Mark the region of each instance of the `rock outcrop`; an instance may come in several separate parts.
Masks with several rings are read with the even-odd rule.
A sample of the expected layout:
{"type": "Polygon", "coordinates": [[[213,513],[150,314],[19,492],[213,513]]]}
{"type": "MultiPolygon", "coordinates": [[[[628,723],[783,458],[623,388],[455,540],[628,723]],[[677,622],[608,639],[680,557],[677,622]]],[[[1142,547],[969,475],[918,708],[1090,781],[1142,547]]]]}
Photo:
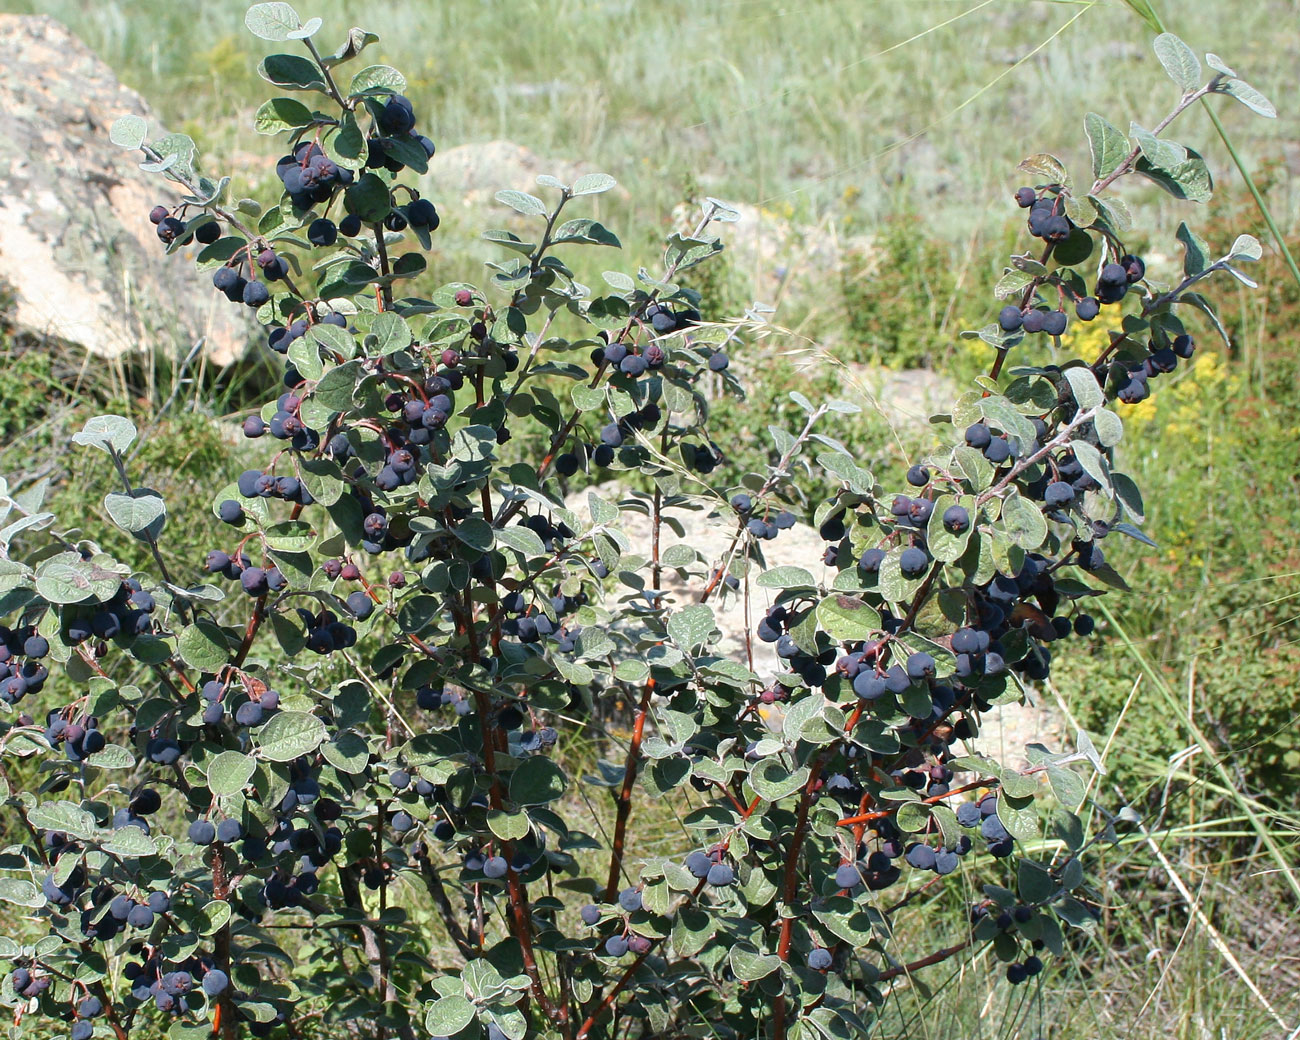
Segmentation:
{"type": "Polygon", "coordinates": [[[110,69],[60,23],[46,16],[0,15],[0,48],[6,56],[6,74],[0,81],[0,107],[6,114],[6,147],[0,155],[0,276],[16,298],[8,319],[25,332],[82,346],[96,356],[116,357],[135,352],[188,354],[199,341],[210,360],[223,365],[243,354],[252,326],[181,255],[165,258],[147,214],[154,204],[177,197],[170,186],[138,169],[138,158],[109,142],[108,129],[117,117],[131,113],[149,120],[151,137],[164,133],[143,98],[117,81],[110,69]]]}

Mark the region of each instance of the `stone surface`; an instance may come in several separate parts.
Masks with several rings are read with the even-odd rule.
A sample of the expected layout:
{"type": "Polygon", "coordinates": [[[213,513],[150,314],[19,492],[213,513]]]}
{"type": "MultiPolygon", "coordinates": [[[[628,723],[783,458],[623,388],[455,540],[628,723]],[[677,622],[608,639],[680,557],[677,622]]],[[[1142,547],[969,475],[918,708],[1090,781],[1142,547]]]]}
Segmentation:
{"type": "Polygon", "coordinates": [[[46,16],[0,15],[0,48],[6,56],[7,74],[0,82],[0,106],[6,114],[6,147],[0,157],[0,275],[17,297],[11,320],[26,332],[79,345],[97,356],[114,357],[134,352],[188,353],[200,339],[210,360],[224,365],[243,353],[252,327],[247,317],[217,293],[187,260],[187,251],[166,258],[146,214],[155,203],[175,201],[179,194],[157,177],[138,170],[138,158],[108,141],[109,126],[121,115],[136,114],[149,121],[152,138],[164,133],[141,96],[118,83],[110,70],[60,23],[46,16]]]}

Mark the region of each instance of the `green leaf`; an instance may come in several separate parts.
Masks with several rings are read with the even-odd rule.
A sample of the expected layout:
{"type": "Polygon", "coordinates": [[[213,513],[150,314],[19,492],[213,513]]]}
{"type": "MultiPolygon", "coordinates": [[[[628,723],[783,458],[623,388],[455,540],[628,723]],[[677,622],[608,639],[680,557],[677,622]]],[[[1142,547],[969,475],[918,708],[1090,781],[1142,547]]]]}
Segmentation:
{"type": "Polygon", "coordinates": [[[227,901],[214,899],[207,902],[198,912],[199,929],[201,934],[210,936],[216,933],[230,921],[232,912],[230,905],[227,901]]]}
{"type": "Polygon", "coordinates": [[[1079,265],[1087,261],[1094,251],[1094,240],[1083,228],[1092,223],[1092,217],[1090,213],[1088,216],[1078,215],[1078,219],[1071,217],[1079,226],[1074,227],[1065,241],[1061,242],[1055,247],[1052,258],[1062,267],[1070,267],[1079,265]]]}
{"type": "Polygon", "coordinates": [[[1118,234],[1123,234],[1132,229],[1133,221],[1131,213],[1126,202],[1120,196],[1112,195],[1104,199],[1092,197],[1092,200],[1098,211],[1098,222],[1118,234]]]}
{"type": "Polygon", "coordinates": [[[96,826],[94,816],[75,803],[64,800],[42,802],[27,813],[28,822],[38,830],[62,831],[81,839],[90,839],[96,834],[96,826]]]}
{"type": "Polygon", "coordinates": [[[981,452],[962,444],[954,448],[952,453],[953,467],[969,482],[971,492],[981,492],[990,486],[995,471],[992,466],[984,457],[981,452]]]}
{"type": "Polygon", "coordinates": [[[1148,178],[1174,197],[1193,202],[1208,202],[1213,194],[1213,180],[1207,165],[1199,154],[1189,148],[1187,152],[1188,158],[1174,169],[1164,169],[1153,166],[1143,155],[1134,166],[1136,172],[1148,178]]]}
{"type": "Polygon", "coordinates": [[[816,920],[840,938],[856,947],[866,947],[875,936],[871,913],[855,904],[853,900],[845,896],[834,896],[813,904],[812,912],[816,920]]]}
{"type": "Polygon", "coordinates": [[[1000,395],[992,395],[979,401],[981,412],[997,426],[1005,432],[1016,437],[1026,447],[1033,442],[1035,435],[1034,428],[1027,418],[1004,397],[1000,395]]]}
{"type": "Polygon", "coordinates": [[[494,196],[496,201],[522,214],[534,216],[545,216],[548,209],[542,200],[530,194],[517,190],[507,189],[496,192],[494,196]]]}
{"type": "Polygon", "coordinates": [[[620,516],[618,507],[606,501],[594,492],[588,492],[588,506],[594,525],[608,525],[616,522],[620,516]]]}
{"type": "Polygon", "coordinates": [[[346,40],[331,54],[323,57],[322,64],[329,69],[357,57],[363,49],[379,40],[379,35],[353,25],[349,30],[346,40]]]}
{"type": "Polygon", "coordinates": [[[318,17],[312,17],[299,28],[293,30],[288,33],[288,38],[297,40],[304,39],[308,39],[319,31],[323,24],[323,20],[318,17]]]}
{"type": "Polygon", "coordinates": [[[785,721],[780,732],[787,744],[791,744],[803,738],[803,731],[820,718],[827,705],[826,697],[819,693],[811,693],[793,703],[785,713],[785,721]]]}
{"type": "Polygon", "coordinates": [[[290,344],[287,350],[287,357],[305,380],[317,380],[323,375],[324,368],[316,338],[314,328],[335,328],[319,324],[314,327],[311,335],[296,338],[290,344]]]}
{"type": "Polygon", "coordinates": [[[703,603],[683,608],[673,613],[668,619],[666,627],[669,637],[682,649],[689,652],[694,648],[707,643],[716,626],[715,619],[711,608],[703,603]]]}
{"type": "Polygon", "coordinates": [[[493,810],[488,813],[487,823],[490,830],[500,839],[510,841],[521,839],[527,835],[530,828],[527,814],[523,812],[510,813],[503,810],[493,810]]]}
{"type": "Polygon", "coordinates": [[[1204,313],[1224,341],[1225,346],[1231,346],[1231,339],[1212,305],[1200,293],[1185,293],[1178,302],[1193,306],[1204,313]]]}
{"type": "Polygon", "coordinates": [[[1219,56],[1212,52],[1206,52],[1205,59],[1207,65],[1217,72],[1230,77],[1235,77],[1236,73],[1231,67],[1227,66],[1219,56]]]}
{"type": "Polygon", "coordinates": [[[816,582],[811,572],[802,567],[790,565],[773,568],[765,571],[755,580],[755,584],[760,587],[777,589],[816,588],[816,582]]]}
{"type": "Polygon", "coordinates": [[[1263,252],[1260,243],[1254,236],[1247,234],[1242,234],[1238,236],[1225,259],[1232,261],[1258,261],[1262,258],[1263,252]]]}
{"type": "Polygon", "coordinates": [[[1072,394],[1079,408],[1085,411],[1105,404],[1105,396],[1096,378],[1088,366],[1075,366],[1064,370],[1063,374],[1071,388],[1072,394]]]}
{"type": "Polygon", "coordinates": [[[136,827],[128,826],[114,831],[111,837],[100,846],[103,850],[116,856],[137,858],[155,855],[158,850],[155,840],[136,827]]]}
{"type": "Polygon", "coordinates": [[[208,786],[213,795],[217,796],[234,794],[242,791],[252,777],[256,767],[256,762],[251,756],[232,750],[222,752],[214,757],[208,765],[207,772],[208,786]]]}
{"type": "Polygon", "coordinates": [[[292,6],[282,2],[256,3],[248,9],[245,18],[245,26],[255,35],[262,39],[277,42],[283,42],[290,39],[290,33],[300,28],[301,24],[300,18],[292,6]]]}
{"type": "Polygon", "coordinates": [[[1115,472],[1111,476],[1116,497],[1129,517],[1139,523],[1145,521],[1144,506],[1140,490],[1132,479],[1126,474],[1115,472]]]}
{"type": "Polygon", "coordinates": [[[496,531],[496,542],[523,554],[527,558],[533,558],[546,555],[546,550],[539,536],[529,528],[516,525],[511,525],[496,531]]]}
{"type": "Polygon", "coordinates": [[[231,650],[222,629],[213,622],[206,619],[201,619],[182,630],[177,641],[178,652],[183,660],[192,667],[204,671],[215,672],[228,662],[231,650]]]}
{"type": "Polygon", "coordinates": [[[471,516],[451,529],[456,538],[472,548],[484,552],[490,550],[494,544],[495,532],[491,524],[480,517],[471,516]]]}
{"type": "Polygon", "coordinates": [[[254,127],[257,133],[264,135],[273,135],[296,128],[308,126],[312,121],[312,111],[305,105],[295,99],[286,97],[276,97],[268,100],[261,105],[254,117],[254,127]]]}
{"type": "Polygon", "coordinates": [[[1000,299],[1009,299],[1020,294],[1033,280],[1033,276],[1017,270],[1007,270],[995,285],[994,290],[995,296],[1000,299]]]}
{"type": "Polygon", "coordinates": [[[286,520],[268,526],[264,533],[265,543],[268,548],[282,552],[306,552],[314,546],[317,536],[311,525],[304,520],[286,520]]]}
{"type": "Polygon", "coordinates": [[[612,176],[602,173],[593,173],[578,177],[570,190],[570,194],[574,196],[596,194],[605,192],[616,186],[617,182],[612,176]]]}
{"type": "Polygon", "coordinates": [[[435,1036],[450,1037],[466,1029],[475,1019],[477,1014],[475,1005],[463,996],[453,994],[439,997],[429,1007],[425,1016],[424,1025],[427,1032],[435,1036]]]}
{"type": "Polygon", "coordinates": [[[873,607],[858,597],[842,594],[826,596],[817,607],[817,619],[820,627],[836,641],[850,640],[855,641],[869,639],[875,633],[880,632],[881,614],[873,607]]]}
{"type": "Polygon", "coordinates": [[[496,442],[496,431],[490,426],[472,425],[458,430],[451,440],[451,457],[464,462],[480,462],[494,457],[496,442]]]}
{"type": "Polygon", "coordinates": [[[1153,166],[1165,169],[1172,169],[1187,160],[1186,148],[1173,142],[1160,139],[1135,122],[1130,123],[1130,133],[1146,160],[1153,166]]]}
{"type": "Polygon", "coordinates": [[[1029,157],[1019,163],[1017,169],[1040,178],[1043,183],[1060,184],[1064,186],[1069,186],[1069,175],[1063,163],[1055,156],[1048,153],[1040,153],[1029,157]]]}
{"type": "Polygon", "coordinates": [[[1277,112],[1273,104],[1258,90],[1243,80],[1232,78],[1224,81],[1218,86],[1217,91],[1234,98],[1257,114],[1269,118],[1276,118],[1277,112]]]}
{"type": "Polygon", "coordinates": [[[1085,786],[1078,774],[1059,766],[1049,765],[1047,768],[1048,780],[1054,794],[1061,805],[1073,812],[1079,808],[1085,796],[1085,786]]]}
{"type": "MultiPolygon", "coordinates": [[[[354,113],[348,112],[341,116],[338,131],[327,138],[326,145],[327,152],[339,164],[355,171],[363,169],[368,155],[366,141],[358,124],[354,113]]],[[[425,156],[422,149],[420,155],[425,156]]]]}
{"type": "Polygon", "coordinates": [[[1164,69],[1184,93],[1195,90],[1201,85],[1202,73],[1200,62],[1196,55],[1187,44],[1174,34],[1165,32],[1157,36],[1154,42],[1154,50],[1164,69]]]}
{"type": "Polygon", "coordinates": [[[315,500],[325,508],[334,505],[342,495],[344,486],[341,477],[341,471],[336,463],[329,459],[324,458],[316,459],[304,458],[299,461],[301,479],[315,500]]]}
{"type": "Polygon", "coordinates": [[[1111,493],[1112,486],[1109,468],[1098,449],[1086,441],[1071,441],[1070,446],[1084,471],[1101,485],[1107,493],[1111,493]]]}
{"type": "Polygon", "coordinates": [[[769,757],[760,760],[753,765],[750,772],[750,783],[756,793],[766,801],[776,802],[801,790],[807,782],[810,774],[808,766],[801,766],[792,773],[777,757],[769,757]]]}
{"type": "Polygon", "coordinates": [[[1085,129],[1089,142],[1091,153],[1094,178],[1103,179],[1120,167],[1129,152],[1129,144],[1124,134],[1104,118],[1094,112],[1088,112],[1085,116],[1085,129]]]}
{"type": "MultiPolygon", "coordinates": [[[[171,133],[153,143],[152,149],[162,157],[160,166],[182,176],[194,178],[193,162],[197,151],[195,142],[185,134],[171,133]]],[[[148,169],[151,164],[141,164],[141,169],[148,169]]]]}
{"type": "Polygon", "coordinates": [[[1208,246],[1185,222],[1181,222],[1176,233],[1176,238],[1183,243],[1185,252],[1184,261],[1184,277],[1191,277],[1200,274],[1209,266],[1210,258],[1208,246]]]}
{"type": "Polygon", "coordinates": [[[1004,796],[997,799],[997,815],[1010,834],[1022,842],[1031,842],[1039,837],[1038,816],[1032,799],[1025,800],[1026,804],[1020,805],[1012,804],[1018,800],[1004,796]]]}
{"type": "Polygon", "coordinates": [[[258,68],[258,73],[269,82],[284,89],[299,90],[325,91],[327,87],[320,70],[314,62],[296,55],[284,54],[272,54],[263,59],[258,68]]]}
{"type": "Polygon", "coordinates": [[[77,552],[65,552],[44,561],[38,566],[36,573],[36,593],[52,603],[63,604],[79,603],[91,598],[100,601],[106,601],[112,597],[120,586],[123,575],[82,559],[77,552]]]}
{"type": "Polygon", "coordinates": [[[256,738],[258,750],[262,757],[275,762],[287,762],[316,750],[327,737],[324,721],[309,713],[301,711],[285,711],[276,715],[262,727],[256,738]]]}
{"type": "Polygon", "coordinates": [[[678,234],[674,234],[669,237],[664,259],[665,267],[677,273],[697,265],[724,248],[719,240],[699,240],[678,234]]]}
{"type": "Polygon", "coordinates": [[[43,895],[32,882],[23,879],[6,877],[0,879],[0,900],[29,908],[39,908],[44,906],[46,901],[43,895]]]}
{"type": "Polygon", "coordinates": [[[166,516],[165,502],[156,490],[148,489],[134,489],[130,495],[118,492],[111,492],[104,498],[104,506],[113,522],[120,528],[138,538],[145,541],[156,538],[164,527],[166,516]]]}
{"type": "Polygon", "coordinates": [[[1075,927],[1091,932],[1096,928],[1096,922],[1086,905],[1073,898],[1067,898],[1052,904],[1052,908],[1060,918],[1075,927]]]}
{"type": "Polygon", "coordinates": [[[903,547],[897,546],[888,552],[879,569],[877,581],[877,590],[888,603],[902,603],[908,601],[918,589],[924,576],[913,579],[902,576],[900,564],[903,547]]]}
{"type": "Polygon", "coordinates": [[[1036,550],[1047,537],[1047,523],[1038,507],[1020,496],[1018,492],[1012,491],[1003,501],[1001,517],[1002,525],[1013,541],[1028,552],[1036,550]]]}
{"type": "Polygon", "coordinates": [[[367,67],[356,74],[349,85],[348,94],[353,96],[372,91],[401,94],[405,93],[407,85],[405,78],[398,70],[386,65],[379,64],[367,67]]]}
{"type": "Polygon", "coordinates": [[[410,346],[414,339],[413,334],[406,320],[392,311],[386,311],[376,316],[370,331],[378,340],[378,347],[380,355],[387,355],[410,346]]]}
{"type": "Polygon", "coordinates": [[[125,115],[115,120],[110,129],[109,136],[111,142],[120,147],[131,150],[141,148],[147,136],[147,122],[138,115],[125,115]]]}
{"type": "Polygon", "coordinates": [[[975,536],[978,518],[974,497],[967,495],[960,498],[950,494],[940,495],[935,502],[927,526],[927,547],[934,558],[946,563],[954,562],[963,556],[971,538],[975,536]],[[970,522],[965,530],[959,533],[950,532],[943,522],[944,513],[953,505],[965,508],[970,518],[970,522]]]}
{"type": "Polygon", "coordinates": [[[552,240],[553,244],[574,243],[602,245],[621,249],[621,244],[617,236],[597,221],[589,218],[577,218],[565,222],[554,231],[552,240]]]}
{"type": "Polygon", "coordinates": [[[568,783],[566,775],[551,759],[540,755],[535,755],[523,761],[510,776],[509,793],[511,801],[523,805],[541,805],[561,797],[567,789],[568,783]]]}
{"type": "Polygon", "coordinates": [[[102,769],[125,769],[134,767],[136,760],[130,749],[121,745],[109,744],[98,752],[90,756],[86,761],[92,766],[102,769]]]}
{"type": "Polygon", "coordinates": [[[1116,413],[1103,408],[1094,416],[1093,423],[1099,441],[1102,446],[1108,448],[1115,446],[1123,437],[1123,422],[1116,413]]]}
{"type": "Polygon", "coordinates": [[[345,411],[352,407],[354,393],[360,374],[360,366],[358,362],[349,362],[328,370],[310,396],[331,411],[345,411]]]}
{"type": "Polygon", "coordinates": [[[87,421],[81,431],[73,435],[73,442],[96,447],[122,455],[136,438],[138,430],[129,419],[117,415],[107,414],[93,417],[87,421]]]}
{"type": "Polygon", "coordinates": [[[379,223],[391,212],[391,200],[388,185],[382,178],[372,172],[367,172],[345,190],[345,198],[348,210],[367,223],[379,223]]]}
{"type": "Polygon", "coordinates": [[[898,808],[895,815],[895,821],[898,829],[906,833],[914,833],[923,829],[929,821],[931,813],[931,808],[919,801],[904,801],[898,808]]]}
{"type": "Polygon", "coordinates": [[[365,740],[356,732],[349,730],[339,734],[331,741],[325,743],[321,748],[324,758],[337,769],[343,772],[356,775],[362,773],[368,764],[369,750],[365,740]]]}
{"type": "Polygon", "coordinates": [[[1018,890],[1021,901],[1028,903],[1041,903],[1047,900],[1055,890],[1055,885],[1048,870],[1036,862],[1023,858],[1017,865],[1018,890]]]}
{"type": "Polygon", "coordinates": [[[728,961],[736,978],[743,982],[752,982],[765,978],[780,968],[783,960],[775,954],[762,954],[738,945],[732,947],[728,956],[728,961]]]}
{"type": "Polygon", "coordinates": [[[493,230],[483,231],[480,237],[486,241],[492,242],[525,255],[530,255],[536,247],[536,243],[524,242],[513,233],[506,230],[493,230]]]}

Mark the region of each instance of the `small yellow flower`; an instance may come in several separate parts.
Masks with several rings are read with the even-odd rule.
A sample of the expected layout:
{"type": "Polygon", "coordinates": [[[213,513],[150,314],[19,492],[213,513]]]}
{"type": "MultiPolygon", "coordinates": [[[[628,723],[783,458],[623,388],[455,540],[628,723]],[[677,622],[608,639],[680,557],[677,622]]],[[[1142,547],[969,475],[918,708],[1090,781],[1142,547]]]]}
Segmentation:
{"type": "Polygon", "coordinates": [[[1065,335],[1061,337],[1062,348],[1066,354],[1076,356],[1089,363],[1095,361],[1105,347],[1109,345],[1110,339],[1106,327],[1096,323],[1086,324],[1079,322],[1073,322],[1065,335]]]}

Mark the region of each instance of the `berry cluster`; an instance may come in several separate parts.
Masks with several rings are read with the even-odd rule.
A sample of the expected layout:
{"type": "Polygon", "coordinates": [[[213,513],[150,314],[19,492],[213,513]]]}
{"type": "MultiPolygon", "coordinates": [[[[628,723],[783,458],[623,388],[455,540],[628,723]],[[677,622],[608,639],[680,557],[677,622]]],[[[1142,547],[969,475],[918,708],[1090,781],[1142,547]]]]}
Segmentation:
{"type": "MultiPolygon", "coordinates": [[[[1093,295],[1085,295],[1080,283],[1056,275],[1049,280],[1058,290],[1061,305],[1055,308],[1040,307],[1032,303],[1032,293],[1027,293],[1021,304],[1006,304],[998,314],[998,327],[1005,333],[1043,333],[1055,337],[1063,336],[1069,323],[1063,306],[1067,298],[1073,300],[1077,319],[1086,322],[1094,321],[1100,313],[1101,305],[1121,303],[1130,286],[1145,278],[1145,264],[1139,257],[1117,250],[1114,261],[1102,265],[1093,295]]],[[[1018,205],[1029,210],[1028,223],[1030,234],[1049,243],[1049,251],[1077,233],[1083,235],[1064,212],[1064,199],[1062,185],[1051,184],[1042,189],[1042,194],[1028,186],[1019,188],[1014,195],[1018,205]]]]}
{"type": "Polygon", "coordinates": [[[769,541],[775,539],[782,530],[788,530],[795,526],[797,518],[791,511],[783,509],[775,512],[767,512],[762,516],[754,516],[754,504],[752,496],[744,492],[740,492],[733,495],[730,500],[730,505],[745,523],[748,534],[754,538],[769,541]]]}
{"type": "Polygon", "coordinates": [[[1174,372],[1180,359],[1191,359],[1196,347],[1193,338],[1187,334],[1180,334],[1168,346],[1160,347],[1153,341],[1149,343],[1149,352],[1146,357],[1131,360],[1115,366],[1111,373],[1116,398],[1126,404],[1136,404],[1146,399],[1150,394],[1149,380],[1159,375],[1174,372]]]}
{"type": "Polygon", "coordinates": [[[76,646],[93,639],[104,641],[130,637],[152,631],[152,616],[157,608],[155,598],[137,579],[129,578],[124,581],[108,601],[87,606],[78,604],[62,612],[60,639],[69,645],[76,646]]]}
{"type": "Polygon", "coordinates": [[[9,705],[15,705],[29,694],[38,694],[42,689],[49,675],[48,668],[41,662],[50,652],[49,640],[37,632],[33,626],[24,626],[16,629],[0,626],[0,700],[9,705]]]}

